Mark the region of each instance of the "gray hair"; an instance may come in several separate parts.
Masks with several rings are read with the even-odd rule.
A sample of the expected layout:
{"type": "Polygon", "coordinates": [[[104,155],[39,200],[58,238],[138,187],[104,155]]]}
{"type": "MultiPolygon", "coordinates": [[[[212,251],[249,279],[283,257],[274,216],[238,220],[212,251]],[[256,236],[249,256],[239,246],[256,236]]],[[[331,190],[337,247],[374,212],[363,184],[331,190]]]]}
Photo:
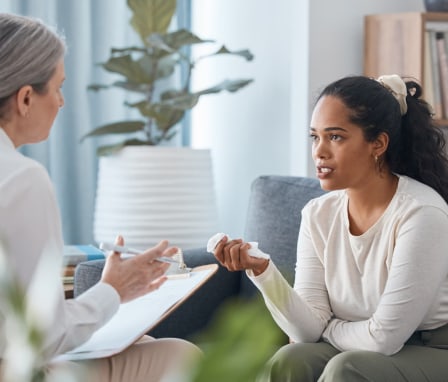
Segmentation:
{"type": "Polygon", "coordinates": [[[0,117],[4,116],[6,105],[11,96],[15,94],[22,86],[31,85],[36,92],[44,93],[48,82],[54,73],[58,62],[63,58],[66,48],[64,38],[51,29],[38,19],[6,13],[0,13],[0,117]]]}

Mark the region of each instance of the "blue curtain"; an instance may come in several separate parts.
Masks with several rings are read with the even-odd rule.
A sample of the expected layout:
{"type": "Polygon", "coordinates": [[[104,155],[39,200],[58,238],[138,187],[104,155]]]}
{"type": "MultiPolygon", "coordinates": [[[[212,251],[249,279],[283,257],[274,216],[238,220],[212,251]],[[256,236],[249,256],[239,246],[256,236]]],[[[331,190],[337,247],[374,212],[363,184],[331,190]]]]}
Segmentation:
{"type": "MultiPolygon", "coordinates": [[[[95,152],[97,144],[94,139],[79,142],[80,137],[99,125],[127,118],[129,111],[124,105],[125,94],[117,89],[93,94],[86,89],[90,83],[109,83],[116,79],[96,65],[107,60],[111,47],[125,47],[137,38],[129,23],[131,13],[126,4],[126,0],[76,0],[72,1],[50,0],[0,0],[0,12],[8,12],[36,17],[55,27],[66,36],[68,51],[65,61],[66,80],[63,87],[65,103],[56,120],[49,138],[46,142],[22,147],[21,151],[26,155],[36,159],[47,168],[54,184],[60,207],[63,224],[63,233],[66,244],[82,244],[93,243],[93,216],[96,187],[97,159],[95,152]]],[[[178,26],[189,24],[189,0],[179,0],[179,9],[178,26]]],[[[183,138],[184,143],[188,141],[188,132],[183,138]]]]}

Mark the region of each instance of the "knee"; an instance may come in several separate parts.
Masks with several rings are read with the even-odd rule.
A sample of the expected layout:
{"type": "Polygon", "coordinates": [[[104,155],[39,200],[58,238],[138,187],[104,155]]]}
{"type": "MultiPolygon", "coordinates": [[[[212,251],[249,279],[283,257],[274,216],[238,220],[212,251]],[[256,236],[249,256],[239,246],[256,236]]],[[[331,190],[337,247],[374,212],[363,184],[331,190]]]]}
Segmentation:
{"type": "Polygon", "coordinates": [[[203,353],[198,346],[186,340],[175,338],[164,338],[156,339],[145,336],[143,340],[139,341],[128,349],[128,351],[136,351],[139,357],[148,357],[156,363],[164,364],[191,365],[201,361],[203,357],[203,353]]]}
{"type": "Polygon", "coordinates": [[[341,381],[342,382],[361,381],[365,380],[369,368],[375,367],[376,363],[373,358],[379,353],[367,351],[347,351],[339,354],[332,358],[327,364],[321,377],[320,381],[324,382],[328,381],[337,382],[341,381]]]}
{"type": "Polygon", "coordinates": [[[158,339],[159,347],[162,346],[165,348],[165,352],[169,354],[171,358],[176,357],[182,358],[186,358],[191,361],[198,361],[203,357],[203,353],[201,349],[196,345],[191,342],[182,339],[174,338],[165,338],[161,339],[158,339]]]}
{"type": "Polygon", "coordinates": [[[256,382],[279,381],[312,381],[314,373],[312,365],[307,356],[307,352],[300,349],[302,344],[290,344],[284,346],[277,351],[267,364],[262,373],[258,378],[256,382]]]}
{"type": "Polygon", "coordinates": [[[203,360],[204,355],[198,346],[186,340],[174,338],[163,338],[156,340],[157,344],[157,349],[155,350],[157,353],[157,367],[161,368],[167,371],[170,377],[166,380],[176,381],[177,380],[183,380],[180,376],[188,374],[195,370],[203,360]]]}

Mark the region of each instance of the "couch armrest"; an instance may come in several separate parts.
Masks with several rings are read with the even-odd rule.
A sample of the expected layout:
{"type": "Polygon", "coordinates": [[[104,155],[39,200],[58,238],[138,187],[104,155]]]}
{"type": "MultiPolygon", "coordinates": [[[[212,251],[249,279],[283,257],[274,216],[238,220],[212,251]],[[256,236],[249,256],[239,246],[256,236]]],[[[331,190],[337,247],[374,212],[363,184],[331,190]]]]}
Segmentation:
{"type": "MultiPolygon", "coordinates": [[[[148,333],[155,337],[175,337],[189,339],[204,328],[208,324],[217,308],[228,298],[234,297],[240,292],[241,272],[230,272],[226,269],[220,266],[217,273],[210,279],[196,292],[164,320],[148,333]]],[[[104,266],[104,260],[96,260],[80,263],[76,268],[74,284],[74,296],[75,298],[98,282],[100,280],[102,271],[104,266]]],[[[215,259],[211,254],[206,252],[206,248],[184,250],[184,261],[188,267],[194,267],[202,265],[216,263],[215,259]]]]}
{"type": "Polygon", "coordinates": [[[75,270],[74,281],[74,296],[75,298],[100,281],[105,261],[103,260],[91,260],[93,261],[88,261],[78,264],[75,270]]]}

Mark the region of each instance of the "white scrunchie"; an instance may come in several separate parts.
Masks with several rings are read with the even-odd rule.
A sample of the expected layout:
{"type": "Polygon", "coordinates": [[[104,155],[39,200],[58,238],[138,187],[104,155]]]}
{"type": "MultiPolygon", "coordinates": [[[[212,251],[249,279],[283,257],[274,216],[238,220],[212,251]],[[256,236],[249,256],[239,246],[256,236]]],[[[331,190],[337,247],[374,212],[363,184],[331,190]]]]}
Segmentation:
{"type": "Polygon", "coordinates": [[[407,97],[407,90],[405,82],[403,81],[401,77],[395,74],[390,75],[385,75],[381,76],[376,80],[379,82],[386,88],[391,92],[398,102],[400,106],[401,115],[406,114],[407,110],[406,95],[407,97]]]}

